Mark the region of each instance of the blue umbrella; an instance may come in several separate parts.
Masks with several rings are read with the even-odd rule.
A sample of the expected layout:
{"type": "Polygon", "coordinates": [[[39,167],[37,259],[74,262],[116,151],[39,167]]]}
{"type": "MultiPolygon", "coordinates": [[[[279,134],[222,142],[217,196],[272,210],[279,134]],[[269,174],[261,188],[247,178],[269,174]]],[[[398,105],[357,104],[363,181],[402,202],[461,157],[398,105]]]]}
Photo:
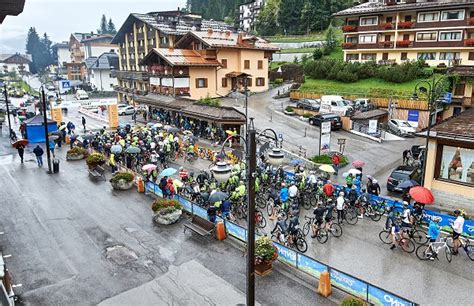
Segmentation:
{"type": "Polygon", "coordinates": [[[158,175],[161,176],[170,176],[176,173],[177,171],[176,169],[172,168],[167,168],[163,170],[162,170],[160,174],[158,175]]]}
{"type": "Polygon", "coordinates": [[[133,154],[137,154],[141,152],[141,149],[135,146],[132,146],[128,147],[125,151],[126,153],[133,154]]]}
{"type": "Polygon", "coordinates": [[[116,154],[121,153],[123,149],[121,145],[113,145],[110,149],[111,153],[116,154]]]}
{"type": "Polygon", "coordinates": [[[417,181],[409,179],[410,180],[406,180],[400,183],[399,183],[397,187],[400,188],[410,188],[416,186],[420,185],[419,184],[417,181]]]}
{"type": "Polygon", "coordinates": [[[298,165],[303,163],[303,161],[299,159],[293,159],[289,161],[289,165],[290,164],[294,166],[298,165]]]}

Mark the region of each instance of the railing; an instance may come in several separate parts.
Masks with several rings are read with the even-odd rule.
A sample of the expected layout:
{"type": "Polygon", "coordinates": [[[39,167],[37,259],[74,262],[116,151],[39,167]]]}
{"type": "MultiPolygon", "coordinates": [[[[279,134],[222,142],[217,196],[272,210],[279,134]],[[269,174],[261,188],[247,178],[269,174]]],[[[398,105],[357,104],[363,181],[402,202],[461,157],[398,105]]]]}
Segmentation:
{"type": "MultiPolygon", "coordinates": [[[[319,278],[322,272],[329,272],[331,285],[347,293],[362,299],[367,302],[372,304],[383,305],[388,303],[388,305],[418,305],[411,301],[354,276],[343,272],[335,268],[278,243],[274,241],[274,244],[278,250],[278,260],[283,263],[288,265],[313,277],[319,278]]],[[[223,221],[227,234],[245,243],[247,239],[247,229],[244,227],[224,219],[217,217],[217,221],[223,221]]],[[[202,218],[207,219],[207,210],[192,202],[178,195],[175,197],[180,203],[185,211],[202,218]]],[[[146,191],[160,197],[164,197],[161,189],[154,182],[146,182],[145,187],[146,191]]]]}
{"type": "Polygon", "coordinates": [[[118,79],[136,80],[143,81],[149,80],[149,76],[148,72],[138,71],[115,71],[115,74],[118,79]]]}
{"type": "Polygon", "coordinates": [[[409,21],[402,21],[398,23],[398,29],[411,29],[414,25],[416,23],[409,21]]]}
{"type": "Polygon", "coordinates": [[[401,40],[396,42],[396,46],[400,48],[407,48],[413,46],[413,41],[409,40],[401,40]]]}
{"type": "Polygon", "coordinates": [[[357,43],[347,42],[345,43],[343,43],[342,46],[343,49],[353,49],[357,47],[357,43]]]}
{"type": "Polygon", "coordinates": [[[346,25],[342,26],[342,31],[345,32],[356,32],[358,28],[357,26],[353,25],[346,25]]]}
{"type": "Polygon", "coordinates": [[[379,47],[384,48],[393,48],[394,42],[392,41],[382,41],[384,42],[379,42],[378,45],[379,47]]]}

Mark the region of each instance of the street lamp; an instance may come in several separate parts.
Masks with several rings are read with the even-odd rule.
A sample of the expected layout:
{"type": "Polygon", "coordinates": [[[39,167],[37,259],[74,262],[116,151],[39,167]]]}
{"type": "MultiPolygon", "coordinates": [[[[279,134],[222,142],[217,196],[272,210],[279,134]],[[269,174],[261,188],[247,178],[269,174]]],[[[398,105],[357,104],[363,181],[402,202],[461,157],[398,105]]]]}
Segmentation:
{"type": "MultiPolygon", "coordinates": [[[[247,219],[248,228],[247,231],[247,250],[246,289],[246,306],[253,306],[255,303],[255,189],[256,167],[256,132],[252,118],[250,118],[249,128],[247,138],[240,135],[232,135],[226,138],[221,148],[221,153],[224,153],[225,144],[234,137],[241,138],[245,144],[247,165],[246,167],[248,212],[247,219]]],[[[284,156],[278,148],[278,138],[276,132],[271,129],[264,129],[259,136],[268,131],[273,133],[273,137],[267,137],[275,140],[275,147],[268,155],[268,161],[273,165],[278,165],[282,163],[284,156]]],[[[211,170],[216,180],[222,182],[228,180],[231,174],[231,167],[225,160],[216,164],[211,170]]],[[[225,154],[220,154],[224,156],[225,154]]]]}
{"type": "Polygon", "coordinates": [[[428,98],[428,123],[426,140],[425,151],[423,157],[422,172],[421,185],[424,185],[426,169],[428,150],[430,133],[431,129],[432,121],[432,116],[438,103],[438,98],[444,88],[440,88],[446,80],[444,76],[437,79],[434,75],[431,80],[423,80],[417,83],[412,96],[412,100],[418,100],[418,95],[417,91],[427,94],[428,98]],[[425,87],[419,85],[425,85],[425,87]]]}
{"type": "Polygon", "coordinates": [[[54,173],[52,172],[51,163],[51,154],[49,148],[49,138],[48,134],[49,134],[48,128],[47,111],[46,97],[44,89],[46,83],[45,83],[40,86],[42,96],[42,100],[43,116],[44,121],[45,141],[45,148],[47,155],[48,169],[48,173],[50,174],[54,173]]]}
{"type": "Polygon", "coordinates": [[[7,115],[9,130],[9,138],[11,138],[12,134],[11,123],[9,107],[8,94],[7,87],[6,83],[4,83],[0,82],[0,87],[3,87],[4,89],[5,104],[6,104],[7,115]]]}

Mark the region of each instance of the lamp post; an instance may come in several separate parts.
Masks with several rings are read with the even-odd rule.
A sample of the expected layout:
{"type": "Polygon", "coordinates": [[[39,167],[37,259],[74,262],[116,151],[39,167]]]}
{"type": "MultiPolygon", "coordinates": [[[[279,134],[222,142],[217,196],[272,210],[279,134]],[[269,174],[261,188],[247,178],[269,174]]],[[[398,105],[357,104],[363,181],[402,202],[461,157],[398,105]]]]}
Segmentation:
{"type": "Polygon", "coordinates": [[[439,88],[442,83],[446,81],[446,77],[441,77],[437,79],[434,75],[431,80],[423,80],[417,83],[414,90],[412,97],[413,100],[418,100],[418,96],[417,92],[419,91],[427,94],[428,100],[428,122],[426,139],[425,150],[423,157],[422,172],[421,185],[424,186],[426,169],[428,150],[430,133],[431,129],[432,121],[432,117],[433,113],[436,109],[437,104],[439,96],[441,93],[439,88]],[[419,85],[424,85],[428,87],[426,87],[419,85]]]}
{"type": "Polygon", "coordinates": [[[44,89],[45,84],[42,84],[41,87],[42,100],[43,116],[44,121],[45,141],[45,148],[47,155],[48,170],[48,174],[52,174],[51,161],[51,153],[49,149],[49,139],[48,135],[49,133],[48,129],[47,110],[46,97],[44,89]]]}
{"type": "Polygon", "coordinates": [[[0,87],[2,87],[3,85],[4,91],[5,103],[7,112],[7,116],[9,129],[9,138],[11,138],[12,132],[11,126],[11,122],[9,108],[8,94],[7,87],[6,83],[1,83],[0,81],[0,87]]]}
{"type": "MultiPolygon", "coordinates": [[[[246,151],[247,169],[246,173],[247,179],[247,191],[248,211],[247,222],[248,226],[247,233],[247,256],[246,279],[246,305],[251,306],[255,305],[255,183],[256,161],[256,131],[253,122],[253,118],[250,118],[249,129],[246,138],[240,135],[232,135],[227,138],[222,145],[221,152],[223,152],[227,141],[230,141],[234,136],[242,139],[245,145],[246,151]]],[[[219,182],[225,182],[231,177],[231,168],[226,161],[216,163],[218,164],[210,169],[214,173],[214,178],[219,182]]],[[[268,155],[268,162],[273,165],[280,165],[284,157],[278,146],[278,138],[276,132],[271,129],[264,129],[259,136],[268,131],[272,132],[274,137],[272,138],[275,142],[275,147],[268,155]]]]}

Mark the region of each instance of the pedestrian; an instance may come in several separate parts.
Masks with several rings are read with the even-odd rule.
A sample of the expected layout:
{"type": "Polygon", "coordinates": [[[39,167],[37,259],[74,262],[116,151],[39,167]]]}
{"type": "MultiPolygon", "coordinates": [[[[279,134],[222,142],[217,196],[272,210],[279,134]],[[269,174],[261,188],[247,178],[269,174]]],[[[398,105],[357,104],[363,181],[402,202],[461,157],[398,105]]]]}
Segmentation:
{"type": "Polygon", "coordinates": [[[54,158],[55,156],[55,152],[54,152],[56,144],[55,143],[53,140],[49,140],[49,149],[51,152],[53,156],[54,158]]]}
{"type": "Polygon", "coordinates": [[[410,150],[408,149],[406,150],[404,150],[402,154],[403,160],[403,164],[408,164],[409,157],[410,153],[410,150]]]}
{"type": "Polygon", "coordinates": [[[25,146],[24,145],[20,143],[20,144],[17,145],[16,148],[18,151],[19,157],[20,155],[21,163],[23,163],[23,159],[25,146]]]}
{"type": "Polygon", "coordinates": [[[44,153],[44,152],[40,145],[37,145],[33,152],[35,155],[37,160],[38,166],[38,167],[42,167],[43,165],[42,157],[44,153]]]}
{"type": "Polygon", "coordinates": [[[345,200],[344,196],[344,192],[340,191],[339,195],[336,200],[337,219],[338,223],[342,223],[343,217],[343,212],[345,200]]]}
{"type": "Polygon", "coordinates": [[[12,115],[14,119],[14,122],[16,125],[17,121],[17,113],[16,112],[12,112],[12,115]]]}
{"type": "Polygon", "coordinates": [[[377,180],[376,179],[372,179],[372,182],[369,186],[368,184],[369,192],[369,193],[378,196],[380,194],[381,190],[380,186],[379,185],[377,180]]]}
{"type": "Polygon", "coordinates": [[[81,120],[83,127],[83,131],[86,132],[86,120],[84,116],[83,115],[81,120]]]}
{"type": "Polygon", "coordinates": [[[175,190],[173,183],[173,179],[171,178],[169,178],[166,185],[164,190],[164,194],[165,198],[167,198],[172,199],[176,193],[175,190]]]}
{"type": "Polygon", "coordinates": [[[115,173],[117,170],[116,162],[115,160],[115,156],[114,154],[110,154],[109,163],[109,165],[111,168],[112,173],[115,173]]]}
{"type": "Polygon", "coordinates": [[[336,152],[332,157],[332,162],[335,172],[336,177],[338,174],[339,167],[340,163],[341,160],[339,155],[336,152]]]}
{"type": "Polygon", "coordinates": [[[76,134],[75,136],[74,131],[70,136],[70,149],[73,149],[75,141],[76,141],[76,134]]]}
{"type": "Polygon", "coordinates": [[[346,178],[346,184],[348,188],[352,188],[353,182],[354,179],[352,174],[350,173],[349,173],[346,178]]]}

